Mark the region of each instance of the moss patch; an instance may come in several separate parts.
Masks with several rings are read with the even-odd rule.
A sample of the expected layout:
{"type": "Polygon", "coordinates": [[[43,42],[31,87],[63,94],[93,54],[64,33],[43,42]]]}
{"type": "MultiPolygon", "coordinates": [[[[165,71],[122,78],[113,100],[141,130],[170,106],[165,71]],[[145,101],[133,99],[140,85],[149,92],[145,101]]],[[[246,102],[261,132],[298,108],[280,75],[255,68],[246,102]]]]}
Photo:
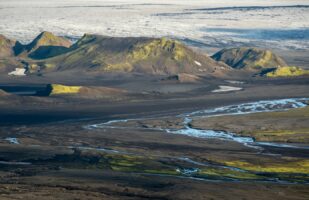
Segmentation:
{"type": "Polygon", "coordinates": [[[50,94],[51,95],[68,94],[74,94],[79,93],[79,92],[82,87],[80,86],[69,86],[57,84],[52,84],[51,86],[52,90],[50,94]]]}
{"type": "Polygon", "coordinates": [[[104,71],[111,72],[115,71],[122,72],[131,72],[133,70],[133,66],[130,63],[126,62],[125,63],[109,64],[103,68],[104,71]]]}
{"type": "Polygon", "coordinates": [[[289,142],[289,141],[306,143],[309,141],[308,136],[309,138],[309,128],[296,128],[292,130],[263,130],[245,131],[241,131],[240,135],[252,137],[259,141],[268,141],[285,142],[289,142]]]}
{"type": "Polygon", "coordinates": [[[181,61],[185,56],[185,50],[183,46],[182,46],[180,42],[174,40],[170,40],[165,38],[160,38],[162,39],[157,39],[145,44],[139,45],[133,49],[128,56],[128,59],[132,59],[133,62],[135,62],[148,59],[151,57],[156,57],[161,55],[164,51],[172,53],[172,59],[173,59],[177,61],[181,61]]]}
{"type": "Polygon", "coordinates": [[[255,61],[253,65],[256,67],[262,67],[267,66],[269,62],[271,62],[273,55],[271,51],[267,50],[265,51],[264,51],[261,57],[262,58],[260,58],[256,61],[255,61]]]}
{"type": "Polygon", "coordinates": [[[296,76],[309,75],[309,70],[305,70],[299,67],[293,66],[286,66],[284,67],[280,67],[271,72],[269,72],[265,75],[268,77],[287,77],[296,76]]]}
{"type": "Polygon", "coordinates": [[[238,179],[245,179],[249,180],[252,179],[256,180],[265,178],[263,176],[259,176],[253,173],[248,172],[244,171],[233,170],[226,168],[204,168],[200,170],[197,175],[200,177],[202,176],[213,177],[222,177],[238,179]]]}
{"type": "Polygon", "coordinates": [[[254,164],[244,161],[229,161],[225,162],[226,165],[243,169],[250,171],[258,172],[277,173],[293,173],[308,174],[309,172],[309,160],[301,160],[299,161],[293,161],[284,163],[264,164],[265,165],[259,164],[254,164]]]}

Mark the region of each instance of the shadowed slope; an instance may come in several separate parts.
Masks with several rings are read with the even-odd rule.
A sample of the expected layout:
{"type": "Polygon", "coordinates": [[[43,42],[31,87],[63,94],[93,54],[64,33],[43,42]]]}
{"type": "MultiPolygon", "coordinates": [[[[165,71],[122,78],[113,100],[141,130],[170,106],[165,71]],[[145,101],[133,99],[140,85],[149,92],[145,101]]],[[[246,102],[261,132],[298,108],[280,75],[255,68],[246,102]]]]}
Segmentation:
{"type": "Polygon", "coordinates": [[[43,59],[59,55],[67,51],[70,46],[71,46],[71,42],[67,39],[63,37],[59,37],[49,32],[43,32],[37,36],[32,42],[26,45],[23,45],[23,47],[18,48],[16,54],[20,54],[27,55],[31,58],[36,59],[43,59]]]}

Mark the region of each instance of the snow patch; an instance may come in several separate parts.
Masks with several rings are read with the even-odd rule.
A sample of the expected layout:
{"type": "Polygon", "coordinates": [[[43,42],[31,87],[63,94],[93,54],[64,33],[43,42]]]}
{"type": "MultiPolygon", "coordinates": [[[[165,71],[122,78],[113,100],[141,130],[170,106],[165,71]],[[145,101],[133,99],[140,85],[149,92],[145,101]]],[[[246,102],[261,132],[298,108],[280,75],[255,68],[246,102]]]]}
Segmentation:
{"type": "Polygon", "coordinates": [[[219,85],[219,89],[216,89],[211,92],[216,93],[227,92],[234,91],[238,91],[244,89],[240,87],[226,86],[222,86],[224,85],[220,86],[219,85]]]}
{"type": "Polygon", "coordinates": [[[12,144],[20,144],[17,138],[8,137],[3,140],[10,142],[12,144]]]}
{"type": "Polygon", "coordinates": [[[225,81],[232,84],[243,84],[246,82],[241,81],[227,80],[225,81]]]}
{"type": "Polygon", "coordinates": [[[25,76],[26,74],[25,75],[26,69],[22,68],[15,68],[15,70],[11,72],[8,73],[8,75],[13,76],[25,76]]]}
{"type": "Polygon", "coordinates": [[[194,61],[195,64],[199,66],[203,66],[202,65],[200,62],[196,61],[194,61]]]}

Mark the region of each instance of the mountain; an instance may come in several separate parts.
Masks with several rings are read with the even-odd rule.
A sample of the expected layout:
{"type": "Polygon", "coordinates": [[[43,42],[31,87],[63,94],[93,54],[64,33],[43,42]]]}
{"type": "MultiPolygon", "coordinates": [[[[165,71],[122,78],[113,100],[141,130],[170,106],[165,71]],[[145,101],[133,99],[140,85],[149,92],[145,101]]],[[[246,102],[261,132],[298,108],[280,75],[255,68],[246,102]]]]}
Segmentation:
{"type": "Polygon", "coordinates": [[[289,67],[282,58],[269,50],[247,47],[223,49],[210,57],[203,53],[194,50],[176,40],[165,38],[129,37],[110,37],[90,34],[86,34],[72,45],[70,41],[63,37],[56,36],[49,32],[42,32],[30,43],[25,45],[0,35],[0,72],[7,73],[17,68],[29,67],[29,73],[36,72],[39,70],[45,72],[53,71],[74,70],[81,73],[85,72],[96,73],[116,72],[129,73],[139,73],[157,75],[170,75],[166,80],[174,80],[180,82],[199,82],[199,75],[206,75],[220,77],[231,75],[246,76],[254,71],[254,75],[266,75],[266,77],[271,77],[292,76],[308,74],[308,72],[296,67],[289,67]],[[237,69],[243,69],[241,72],[237,69]]]}
{"type": "Polygon", "coordinates": [[[189,73],[198,74],[202,73],[215,74],[229,69],[229,67],[222,63],[218,63],[208,56],[194,51],[178,41],[164,38],[139,38],[129,37],[125,38],[117,37],[110,37],[85,34],[81,39],[70,48],[69,52],[47,60],[46,63],[50,66],[54,66],[54,70],[73,69],[94,71],[97,72],[135,72],[160,75],[165,74],[170,74],[189,73]]]}
{"type": "Polygon", "coordinates": [[[287,66],[287,65],[284,60],[269,50],[265,50],[256,48],[252,48],[243,47],[239,48],[234,48],[224,49],[218,52],[211,57],[217,61],[220,61],[225,63],[233,68],[237,69],[256,70],[261,70],[269,68],[275,68],[287,66]]]}
{"type": "Polygon", "coordinates": [[[30,43],[26,45],[23,45],[23,47],[19,47],[16,53],[16,54],[20,55],[21,54],[27,55],[31,58],[36,59],[43,59],[59,55],[67,51],[71,45],[71,41],[63,37],[56,36],[53,34],[49,32],[42,32],[30,43]]]}

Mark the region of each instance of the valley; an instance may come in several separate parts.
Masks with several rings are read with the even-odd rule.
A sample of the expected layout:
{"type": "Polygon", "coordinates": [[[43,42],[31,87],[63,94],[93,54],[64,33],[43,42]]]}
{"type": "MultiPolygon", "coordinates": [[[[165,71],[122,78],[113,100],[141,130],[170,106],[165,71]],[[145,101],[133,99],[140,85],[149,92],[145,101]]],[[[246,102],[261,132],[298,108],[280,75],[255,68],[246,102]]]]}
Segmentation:
{"type": "MultiPolygon", "coordinates": [[[[0,117],[1,125],[1,191],[3,200],[22,196],[23,198],[39,199],[46,196],[55,199],[76,196],[92,199],[189,199],[193,194],[195,199],[228,198],[234,194],[236,200],[239,195],[252,199],[263,199],[271,196],[275,199],[293,199],[296,194],[305,200],[308,180],[308,145],[306,132],[297,133],[299,139],[291,137],[295,140],[283,139],[260,139],[255,135],[238,132],[228,120],[233,120],[241,129],[250,130],[249,124],[240,121],[246,119],[257,126],[261,123],[267,128],[267,117],[278,116],[278,121],[269,123],[274,124],[282,129],[295,130],[301,125],[306,128],[306,107],[307,102],[304,95],[308,89],[306,78],[270,84],[266,82],[242,83],[243,90],[219,93],[211,93],[216,83],[223,84],[219,80],[205,81],[210,87],[188,91],[143,93],[130,92],[130,87],[139,86],[139,90],[143,89],[144,78],[127,78],[123,84],[128,92],[119,96],[128,95],[125,99],[115,100],[115,96],[91,98],[73,94],[60,94],[53,96],[20,96],[9,94],[8,100],[2,100],[0,117]],[[254,146],[217,136],[209,137],[190,137],[190,131],[186,134],[173,133],[184,126],[182,117],[189,114],[196,117],[189,125],[197,130],[211,130],[230,131],[248,137],[254,136],[259,139],[254,146]],[[204,110],[214,110],[235,105],[257,102],[258,99],[266,101],[265,110],[259,110],[258,103],[256,109],[261,113],[231,115],[239,110],[228,111],[226,116],[215,116],[203,119],[204,110]],[[224,194],[216,192],[223,186],[230,187],[229,191],[224,194]],[[255,196],[256,191],[264,191],[262,196],[255,196]],[[288,98],[301,99],[296,101],[292,100],[281,101],[288,98]],[[265,142],[273,142],[279,145],[269,145],[265,142]],[[298,124],[286,122],[294,119],[298,124]],[[171,132],[163,131],[166,126],[171,132]],[[284,190],[284,196],[277,193],[284,190]],[[266,109],[275,109],[271,113],[266,109]],[[221,121],[226,126],[219,126],[221,121]],[[108,123],[107,127],[103,123],[108,123]]],[[[186,83],[163,82],[165,87],[176,88],[176,85],[186,85],[186,83]]],[[[120,87],[118,82],[110,82],[109,87],[120,87]]],[[[161,83],[160,81],[151,84],[154,91],[161,83]]],[[[81,85],[82,79],[76,82],[67,85],[81,85]]],[[[29,76],[18,80],[22,82],[29,76]]]]}
{"type": "Polygon", "coordinates": [[[193,3],[178,1],[140,3],[136,0],[131,4],[115,1],[86,1],[28,2],[23,9],[18,2],[14,0],[10,2],[0,2],[0,21],[16,21],[10,26],[0,22],[0,60],[0,199],[23,199],[28,200],[53,199],[178,200],[248,199],[253,200],[276,199],[281,200],[308,199],[309,169],[309,68],[306,20],[308,5],[303,1],[288,2],[262,1],[232,3],[207,1],[197,1],[193,3]],[[23,18],[9,14],[23,10],[23,18]],[[256,30],[247,25],[255,24],[256,30]],[[33,12],[39,16],[34,19],[33,12]]]}

